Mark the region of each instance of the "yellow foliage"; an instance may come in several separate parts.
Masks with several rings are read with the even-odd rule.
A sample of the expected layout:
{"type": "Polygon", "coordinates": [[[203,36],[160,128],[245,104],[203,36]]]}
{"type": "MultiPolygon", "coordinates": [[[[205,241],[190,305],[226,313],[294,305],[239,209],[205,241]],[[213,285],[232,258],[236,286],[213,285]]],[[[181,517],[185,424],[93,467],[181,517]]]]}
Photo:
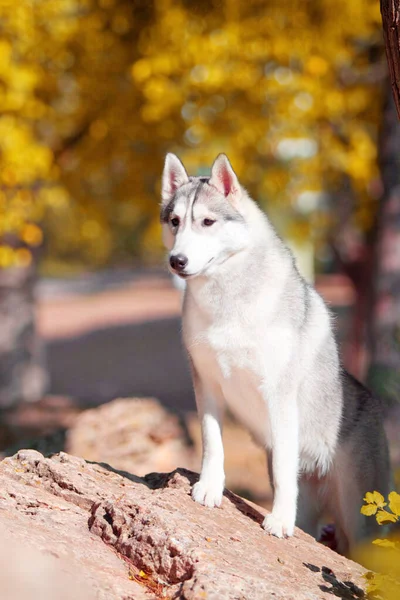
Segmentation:
{"type": "MultiPolygon", "coordinates": [[[[159,179],[164,155],[168,150],[179,152],[193,173],[205,168],[221,150],[227,152],[244,185],[265,206],[279,207],[283,226],[300,240],[312,236],[322,241],[338,216],[334,206],[345,177],[353,187],[355,203],[354,218],[361,231],[370,228],[376,206],[370,195],[371,183],[377,176],[376,137],[382,97],[370,74],[382,58],[379,5],[371,0],[294,0],[289,7],[277,0],[266,3],[256,0],[209,0],[206,4],[160,0],[48,0],[41,2],[0,0],[0,189],[6,201],[0,201],[0,235],[14,234],[30,247],[42,242],[37,229],[44,223],[50,252],[56,257],[82,256],[94,265],[105,264],[111,259],[160,253],[158,218],[159,179]],[[308,219],[298,198],[309,190],[326,199],[316,203],[314,219],[308,219]],[[119,206],[134,205],[123,220],[118,218],[119,206]]],[[[25,260],[2,253],[1,265],[22,264],[25,260]]]]}
{"type": "Polygon", "coordinates": [[[32,260],[32,255],[27,248],[20,248],[15,251],[15,260],[14,262],[15,266],[20,267],[27,267],[31,264],[32,260]]]}
{"type": "Polygon", "coordinates": [[[21,238],[27,245],[32,246],[39,246],[42,242],[43,238],[43,234],[40,228],[34,224],[27,223],[23,228],[21,232],[21,238]]]}
{"type": "Polygon", "coordinates": [[[400,518],[400,495],[396,492],[394,491],[390,493],[388,497],[389,501],[389,507],[393,514],[398,518],[400,518]]]}
{"type": "Polygon", "coordinates": [[[383,510],[379,510],[376,514],[376,519],[379,524],[382,525],[390,523],[394,523],[397,522],[397,517],[393,514],[392,514],[387,511],[383,510]]]}
{"type": "Polygon", "coordinates": [[[372,492],[367,492],[365,497],[364,500],[367,504],[375,504],[378,508],[382,508],[388,504],[384,501],[384,499],[383,495],[376,491],[372,492]]]}
{"type": "MultiPolygon", "coordinates": [[[[377,539],[372,542],[376,549],[368,552],[370,560],[381,573],[369,571],[366,575],[368,597],[375,600],[397,600],[400,596],[400,540],[394,536],[392,539],[377,539]]],[[[367,493],[364,499],[366,503],[361,509],[361,513],[367,516],[375,515],[377,521],[380,525],[390,523],[395,523],[400,520],[400,494],[394,491],[389,494],[387,503],[382,495],[376,491],[367,493]],[[389,506],[390,512],[384,509],[385,506],[389,506]]]]}
{"type": "Polygon", "coordinates": [[[377,506],[373,504],[369,504],[367,505],[362,506],[361,511],[362,514],[366,516],[371,516],[377,513],[377,506]]]}

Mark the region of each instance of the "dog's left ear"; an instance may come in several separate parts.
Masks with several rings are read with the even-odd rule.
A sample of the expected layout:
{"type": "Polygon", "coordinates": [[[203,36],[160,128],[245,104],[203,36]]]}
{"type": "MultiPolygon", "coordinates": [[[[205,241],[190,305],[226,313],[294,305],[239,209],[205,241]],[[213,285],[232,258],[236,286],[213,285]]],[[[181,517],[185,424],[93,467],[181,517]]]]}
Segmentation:
{"type": "Polygon", "coordinates": [[[177,156],[169,152],[166,156],[162,178],[162,199],[163,203],[168,203],[177,190],[177,189],[189,181],[189,178],[184,166],[177,156]]]}
{"type": "Polygon", "coordinates": [[[221,153],[214,162],[211,171],[211,177],[208,183],[213,186],[226,197],[231,196],[233,197],[239,193],[240,187],[237,177],[226,155],[221,153]]]}

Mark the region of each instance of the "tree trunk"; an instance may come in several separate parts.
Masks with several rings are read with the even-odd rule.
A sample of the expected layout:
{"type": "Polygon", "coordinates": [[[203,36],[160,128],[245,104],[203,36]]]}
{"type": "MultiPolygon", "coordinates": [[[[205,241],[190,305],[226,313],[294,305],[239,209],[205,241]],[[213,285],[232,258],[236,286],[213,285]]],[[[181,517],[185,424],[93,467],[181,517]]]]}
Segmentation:
{"type": "Polygon", "coordinates": [[[34,294],[35,268],[31,267],[0,270],[0,408],[9,408],[22,401],[36,401],[43,396],[47,383],[47,376],[44,364],[42,348],[35,330],[34,294]]]}
{"type": "Polygon", "coordinates": [[[384,191],[378,217],[378,237],[376,247],[376,254],[373,298],[371,314],[369,343],[371,360],[368,377],[369,384],[390,404],[400,399],[400,125],[389,85],[381,133],[380,152],[381,174],[384,191]]]}
{"type": "Polygon", "coordinates": [[[392,91],[398,115],[400,119],[400,0],[381,0],[381,10],[383,27],[383,31],[387,58],[389,69],[392,91]]]}
{"type": "Polygon", "coordinates": [[[400,115],[400,0],[381,0],[381,8],[384,38],[390,77],[391,91],[388,85],[387,96],[380,141],[380,156],[381,174],[384,191],[378,218],[378,238],[376,248],[376,264],[369,333],[370,365],[368,376],[368,383],[390,404],[400,399],[400,125],[398,119],[400,115]]]}

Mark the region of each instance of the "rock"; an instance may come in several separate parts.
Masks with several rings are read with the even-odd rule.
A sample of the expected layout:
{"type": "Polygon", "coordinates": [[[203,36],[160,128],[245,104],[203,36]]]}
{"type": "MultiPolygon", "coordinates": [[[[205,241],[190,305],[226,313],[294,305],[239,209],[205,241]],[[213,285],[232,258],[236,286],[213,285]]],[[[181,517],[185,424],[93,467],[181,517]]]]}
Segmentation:
{"type": "MultiPolygon", "coordinates": [[[[181,418],[167,410],[156,399],[138,398],[117,399],[97,407],[82,411],[70,398],[49,396],[37,403],[23,404],[3,416],[3,423],[0,427],[0,458],[14,454],[22,447],[35,449],[44,454],[51,454],[62,451],[94,461],[112,464],[115,468],[132,471],[139,475],[154,471],[168,472],[179,466],[199,471],[201,464],[201,436],[200,423],[196,412],[188,412],[181,418]]],[[[228,415],[224,424],[224,438],[226,485],[235,492],[267,508],[271,507],[272,493],[268,478],[265,451],[254,443],[246,430],[228,415]]]]}
{"type": "MultiPolygon", "coordinates": [[[[87,583],[84,579],[85,573],[78,571],[76,564],[58,555],[54,555],[53,551],[38,552],[32,543],[13,539],[2,526],[0,532],[2,543],[0,550],[0,586],[2,597],[7,600],[72,600],[95,600],[94,590],[87,583]]],[[[26,537],[26,532],[21,531],[21,536],[26,537]]],[[[17,533],[15,528],[13,534],[17,533]]]]}
{"type": "Polygon", "coordinates": [[[177,416],[169,412],[155,399],[135,399],[118,399],[96,408],[87,410],[79,415],[67,433],[65,447],[68,453],[83,457],[88,460],[105,462],[111,464],[116,468],[126,470],[133,470],[140,476],[152,471],[171,471],[179,465],[193,469],[195,456],[187,435],[177,416]]]}
{"type": "MultiPolygon", "coordinates": [[[[152,471],[170,471],[179,466],[195,470],[201,469],[201,436],[200,425],[197,413],[186,414],[184,425],[175,415],[168,411],[155,399],[130,399],[118,399],[104,405],[85,411],[78,416],[67,433],[64,449],[69,453],[91,460],[112,464],[115,468],[133,471],[140,476],[152,471]],[[193,443],[189,443],[186,428],[193,443]]],[[[269,508],[272,496],[267,471],[265,452],[252,441],[247,431],[231,419],[227,418],[224,425],[224,437],[226,482],[228,487],[260,504],[269,508]]]]}
{"type": "Polygon", "coordinates": [[[168,474],[153,473],[141,478],[105,465],[91,463],[62,453],[46,459],[37,451],[25,450],[0,462],[0,525],[7,529],[8,535],[29,547],[34,547],[39,555],[50,554],[59,561],[61,570],[66,560],[73,571],[81,575],[95,598],[113,600],[169,598],[221,600],[228,599],[253,600],[331,600],[332,594],[348,599],[361,597],[362,567],[332,552],[299,530],[287,541],[268,536],[261,527],[264,510],[226,490],[221,509],[208,509],[197,504],[190,497],[191,486],[199,476],[183,468],[168,474]]]}
{"type": "MultiPolygon", "coordinates": [[[[6,530],[8,538],[13,540],[18,556],[17,566],[19,575],[24,568],[18,566],[20,560],[30,560],[33,555],[37,578],[36,585],[39,593],[33,595],[31,584],[32,577],[29,573],[13,586],[14,595],[0,597],[15,600],[133,600],[144,600],[149,598],[140,584],[136,584],[129,579],[129,565],[123,560],[97,536],[90,532],[88,525],[93,500],[99,498],[96,492],[96,478],[101,479],[103,470],[99,467],[101,474],[96,473],[95,469],[80,459],[60,455],[52,459],[44,459],[40,453],[30,450],[20,452],[13,458],[6,458],[0,464],[0,528],[6,530]],[[56,595],[49,595],[53,583],[59,582],[62,591],[64,582],[68,587],[62,592],[58,589],[56,595]],[[75,593],[76,587],[82,579],[87,593],[75,593]],[[91,474],[86,481],[84,468],[90,468],[91,474]],[[45,580],[40,581],[42,575],[45,580]]],[[[12,586],[12,569],[15,564],[14,556],[4,553],[0,558],[0,582],[12,586]]],[[[107,475],[103,479],[107,488],[107,475]]]]}
{"type": "Polygon", "coordinates": [[[53,396],[46,396],[37,402],[29,403],[21,403],[16,407],[2,411],[0,427],[0,459],[16,453],[21,447],[35,449],[45,454],[55,453],[65,449],[65,431],[72,426],[77,415],[83,410],[70,398],[53,396]]]}

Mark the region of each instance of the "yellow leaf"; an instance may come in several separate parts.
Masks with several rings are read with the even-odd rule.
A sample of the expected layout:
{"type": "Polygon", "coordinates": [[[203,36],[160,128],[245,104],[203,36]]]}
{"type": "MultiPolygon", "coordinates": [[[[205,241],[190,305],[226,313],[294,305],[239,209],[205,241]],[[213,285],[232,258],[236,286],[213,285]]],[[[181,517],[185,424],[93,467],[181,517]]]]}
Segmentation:
{"type": "Polygon", "coordinates": [[[374,502],[374,498],[372,493],[371,492],[367,492],[364,498],[364,501],[369,504],[373,503],[374,502]]]}
{"type": "Polygon", "coordinates": [[[396,543],[390,540],[386,539],[377,539],[372,542],[375,545],[387,548],[392,548],[396,549],[397,547],[396,543]]]}
{"type": "Polygon", "coordinates": [[[21,237],[25,243],[31,246],[37,246],[41,244],[43,240],[43,234],[41,230],[37,225],[30,223],[25,225],[21,233],[21,237]]]}
{"type": "Polygon", "coordinates": [[[388,497],[389,501],[389,507],[392,512],[399,518],[400,518],[400,494],[398,494],[398,493],[394,491],[390,493],[388,497]]]}
{"type": "Polygon", "coordinates": [[[383,495],[376,491],[374,491],[372,495],[373,496],[373,500],[379,508],[383,508],[387,504],[384,500],[384,499],[383,495]]]}
{"type": "Polygon", "coordinates": [[[327,71],[329,66],[325,60],[319,56],[311,56],[307,62],[307,70],[313,75],[320,76],[324,75],[327,71]]]}
{"type": "Polygon", "coordinates": [[[370,594],[376,591],[381,589],[383,581],[383,576],[380,574],[375,573],[371,572],[369,572],[363,576],[368,580],[367,591],[370,594]]]}
{"type": "Polygon", "coordinates": [[[142,570],[140,570],[139,573],[139,577],[143,579],[147,579],[148,577],[148,575],[142,570]]]}
{"type": "Polygon", "coordinates": [[[376,519],[379,525],[386,524],[392,522],[397,522],[397,517],[394,515],[384,510],[379,510],[376,515],[376,519]]]}
{"type": "Polygon", "coordinates": [[[151,64],[147,59],[141,59],[132,66],[131,71],[132,76],[136,81],[140,83],[147,79],[151,75],[152,71],[151,64]]]}
{"type": "Polygon", "coordinates": [[[371,516],[375,514],[377,510],[377,506],[373,504],[366,504],[368,505],[363,505],[361,508],[361,513],[366,516],[371,516]]]}
{"type": "Polygon", "coordinates": [[[368,571],[361,576],[367,580],[369,580],[373,579],[374,575],[374,572],[370,571],[368,571]]]}
{"type": "Polygon", "coordinates": [[[28,249],[24,248],[20,248],[15,251],[15,261],[17,266],[20,267],[27,267],[32,261],[32,255],[30,251],[28,249]]]}

